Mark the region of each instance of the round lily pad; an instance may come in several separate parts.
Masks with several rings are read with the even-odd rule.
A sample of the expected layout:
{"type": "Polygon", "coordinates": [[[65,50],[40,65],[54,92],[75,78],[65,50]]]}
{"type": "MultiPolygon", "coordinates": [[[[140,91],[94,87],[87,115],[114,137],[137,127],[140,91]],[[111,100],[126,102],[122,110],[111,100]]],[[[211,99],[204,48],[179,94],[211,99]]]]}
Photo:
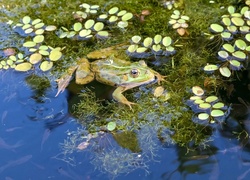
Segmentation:
{"type": "Polygon", "coordinates": [[[216,96],[209,96],[204,100],[209,103],[219,100],[218,99],[218,97],[216,96]]]}
{"type": "Polygon", "coordinates": [[[18,71],[23,71],[24,72],[30,70],[32,68],[32,64],[28,62],[23,62],[25,63],[18,64],[16,65],[15,70],[18,71]]]}
{"type": "Polygon", "coordinates": [[[45,30],[48,31],[53,31],[57,29],[58,28],[54,25],[50,25],[46,26],[45,30]]]}
{"type": "Polygon", "coordinates": [[[164,37],[162,40],[162,44],[166,47],[170,45],[171,45],[172,41],[172,39],[168,36],[164,37]]]}
{"type": "Polygon", "coordinates": [[[90,19],[86,21],[84,25],[85,29],[89,29],[94,25],[95,21],[92,19],[90,19]]]}
{"type": "Polygon", "coordinates": [[[79,33],[79,34],[80,37],[84,37],[90,35],[91,34],[91,30],[89,29],[82,29],[79,33]]]}
{"type": "Polygon", "coordinates": [[[223,32],[222,31],[221,36],[223,39],[228,41],[232,39],[232,34],[229,32],[223,32]]]}
{"type": "Polygon", "coordinates": [[[200,99],[198,99],[193,102],[196,104],[200,104],[204,103],[204,100],[200,99]]]}
{"type": "Polygon", "coordinates": [[[36,46],[36,43],[32,41],[28,41],[23,44],[24,47],[28,47],[28,48],[36,46]]]}
{"type": "Polygon", "coordinates": [[[107,14],[102,14],[98,16],[98,19],[100,20],[104,20],[109,16],[107,14]]]}
{"type": "Polygon", "coordinates": [[[100,31],[98,32],[97,33],[97,37],[102,38],[108,38],[109,34],[108,31],[100,31]]]}
{"type": "Polygon", "coordinates": [[[133,43],[138,44],[140,42],[141,38],[140,36],[136,35],[131,38],[131,39],[133,43]]]}
{"type": "Polygon", "coordinates": [[[24,16],[22,20],[23,23],[26,24],[30,23],[31,22],[31,18],[28,16],[24,16]]]}
{"type": "Polygon", "coordinates": [[[31,55],[29,59],[29,62],[32,64],[36,64],[42,60],[42,55],[38,53],[35,53],[31,55]]]}
{"type": "Polygon", "coordinates": [[[192,88],[192,92],[197,96],[202,96],[204,93],[204,91],[201,87],[197,86],[193,86],[192,88]]]}
{"type": "Polygon", "coordinates": [[[26,25],[22,26],[22,29],[25,30],[33,26],[29,24],[24,24],[26,25]]]}
{"type": "Polygon", "coordinates": [[[129,46],[127,50],[129,53],[134,53],[138,47],[138,45],[133,44],[129,46]]]}
{"type": "Polygon", "coordinates": [[[38,24],[39,23],[43,21],[40,19],[36,19],[34,20],[33,20],[31,24],[34,25],[38,24]]]}
{"type": "Polygon", "coordinates": [[[249,33],[245,35],[245,39],[249,42],[250,42],[250,33],[249,33]]]}
{"type": "Polygon", "coordinates": [[[136,49],[136,52],[139,53],[143,53],[147,51],[149,49],[145,47],[140,47],[136,49]]]}
{"type": "Polygon", "coordinates": [[[155,44],[159,44],[161,42],[162,38],[162,36],[158,34],[156,36],[155,34],[154,41],[155,44]]]}
{"type": "Polygon", "coordinates": [[[218,54],[220,58],[220,59],[225,60],[229,58],[229,53],[228,55],[227,51],[224,51],[222,50],[218,52],[218,54]]]}
{"type": "Polygon", "coordinates": [[[218,103],[215,103],[212,107],[216,109],[219,109],[224,107],[225,105],[225,104],[221,102],[216,102],[218,103]]]}
{"type": "Polygon", "coordinates": [[[153,41],[154,40],[150,37],[148,37],[144,39],[143,44],[145,47],[150,47],[152,45],[153,41]]]}
{"type": "MultiPolygon", "coordinates": [[[[44,29],[37,29],[36,31],[35,29],[35,34],[38,35],[42,35],[44,33],[44,29]]],[[[33,30],[33,29],[32,28],[32,30],[33,30]]]]}
{"type": "Polygon", "coordinates": [[[198,115],[198,119],[203,120],[207,120],[209,118],[209,114],[205,113],[201,113],[198,115]]]}
{"type": "Polygon", "coordinates": [[[235,7],[233,6],[228,6],[228,9],[227,9],[230,14],[236,13],[235,12],[235,7]]]}
{"type": "Polygon", "coordinates": [[[226,26],[230,26],[231,25],[231,21],[229,17],[226,17],[222,18],[222,23],[226,26]]]}
{"type": "Polygon", "coordinates": [[[40,50],[38,51],[39,53],[40,54],[44,56],[49,56],[50,53],[48,51],[44,50],[40,50]]]}
{"type": "Polygon", "coordinates": [[[127,27],[128,27],[128,22],[126,21],[119,21],[117,24],[117,26],[123,29],[127,27]]]}
{"type": "Polygon", "coordinates": [[[219,70],[222,76],[223,75],[225,77],[230,77],[231,76],[231,72],[228,67],[220,67],[219,70]]]}
{"type": "Polygon", "coordinates": [[[245,43],[246,42],[240,39],[238,39],[235,41],[235,45],[238,49],[245,50],[247,46],[247,44],[245,43]]]}
{"type": "Polygon", "coordinates": [[[125,14],[121,17],[122,22],[123,21],[127,21],[133,18],[133,14],[129,12],[125,14]]]}
{"type": "Polygon", "coordinates": [[[126,10],[122,10],[118,12],[117,14],[118,18],[120,16],[122,16],[128,12],[126,10]]]}
{"type": "Polygon", "coordinates": [[[37,35],[33,38],[33,42],[38,43],[42,43],[44,40],[44,36],[42,35],[37,35]]]}
{"type": "Polygon", "coordinates": [[[112,8],[107,12],[110,14],[116,14],[119,10],[119,8],[118,7],[114,7],[112,8]]]}
{"type": "Polygon", "coordinates": [[[240,68],[241,67],[241,63],[239,61],[235,60],[231,60],[229,61],[232,66],[236,68],[240,68]]]}
{"type": "Polygon", "coordinates": [[[43,61],[40,65],[40,69],[43,71],[47,71],[51,69],[53,65],[53,62],[47,61],[43,61]]]}
{"type": "Polygon", "coordinates": [[[223,26],[222,26],[218,24],[211,24],[210,27],[212,31],[218,33],[223,32],[224,29],[223,26]]]}
{"type": "Polygon", "coordinates": [[[204,109],[208,109],[212,106],[208,103],[201,103],[200,105],[199,103],[199,108],[204,109]]]}
{"type": "Polygon", "coordinates": [[[222,48],[231,53],[233,53],[235,51],[234,47],[230,44],[226,44],[228,43],[225,44],[221,47],[224,47],[222,48]]]}
{"type": "Polygon", "coordinates": [[[74,31],[80,31],[82,28],[83,27],[81,23],[80,22],[76,22],[73,26],[74,31]]]}
{"type": "Polygon", "coordinates": [[[195,100],[203,98],[200,96],[192,96],[188,99],[193,100],[195,100]]]}
{"type": "Polygon", "coordinates": [[[100,31],[104,28],[104,24],[101,22],[97,22],[94,26],[94,30],[96,31],[100,31]]]}
{"type": "Polygon", "coordinates": [[[33,32],[35,30],[31,28],[29,28],[24,31],[25,34],[29,34],[33,32]]]}
{"type": "Polygon", "coordinates": [[[113,16],[110,17],[108,21],[111,23],[113,23],[117,21],[118,19],[118,17],[113,15],[113,16]]]}
{"type": "Polygon", "coordinates": [[[211,112],[211,116],[213,117],[217,117],[224,116],[225,115],[223,111],[218,109],[213,110],[211,112]]]}
{"type": "Polygon", "coordinates": [[[152,46],[152,50],[156,52],[162,51],[161,50],[161,45],[157,44],[155,44],[152,46]]]}
{"type": "Polygon", "coordinates": [[[243,26],[244,24],[244,20],[240,17],[235,17],[231,18],[232,23],[236,26],[243,26]]]}
{"type": "Polygon", "coordinates": [[[235,34],[237,33],[237,27],[233,25],[229,26],[227,26],[227,30],[232,33],[235,34]]]}
{"type": "Polygon", "coordinates": [[[107,125],[107,130],[109,131],[113,131],[116,127],[116,123],[114,122],[109,122],[107,125]]]}
{"type": "Polygon", "coordinates": [[[57,50],[58,49],[53,49],[50,53],[49,58],[51,61],[55,61],[59,60],[62,56],[62,55],[61,51],[57,50]]]}
{"type": "Polygon", "coordinates": [[[235,57],[237,60],[244,61],[246,58],[247,57],[245,53],[241,51],[236,51],[232,53],[233,57],[235,57]]]}
{"type": "Polygon", "coordinates": [[[46,24],[42,23],[39,23],[35,25],[34,28],[37,29],[41,28],[46,24]]]}
{"type": "Polygon", "coordinates": [[[218,66],[217,65],[209,64],[204,67],[204,71],[208,72],[212,72],[218,69],[218,66]]]}

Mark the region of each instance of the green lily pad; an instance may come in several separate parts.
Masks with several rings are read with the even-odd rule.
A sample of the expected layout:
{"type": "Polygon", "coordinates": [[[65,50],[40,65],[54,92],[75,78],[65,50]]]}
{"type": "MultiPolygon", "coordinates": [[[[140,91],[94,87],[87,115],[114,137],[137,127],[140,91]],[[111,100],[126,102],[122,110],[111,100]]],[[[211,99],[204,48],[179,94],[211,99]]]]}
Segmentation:
{"type": "Polygon", "coordinates": [[[128,12],[126,10],[122,10],[118,12],[117,14],[118,18],[120,16],[122,16],[128,12]]]}
{"type": "Polygon", "coordinates": [[[59,60],[62,56],[62,55],[61,51],[57,50],[58,49],[53,49],[50,53],[49,58],[51,61],[55,61],[59,60]]]}
{"type": "Polygon", "coordinates": [[[81,23],[79,22],[75,22],[77,23],[74,23],[73,27],[74,31],[80,31],[82,28],[83,27],[81,23]]]}
{"type": "Polygon", "coordinates": [[[246,55],[244,52],[240,51],[236,51],[231,54],[236,58],[240,60],[245,60],[247,56],[246,55]]]}
{"type": "Polygon", "coordinates": [[[235,7],[233,6],[228,6],[228,9],[227,9],[230,14],[236,13],[235,12],[235,7]]]}
{"type": "Polygon", "coordinates": [[[37,29],[36,31],[35,29],[35,34],[38,35],[42,35],[44,33],[44,29],[37,29]]]}
{"type": "Polygon", "coordinates": [[[44,50],[40,50],[38,51],[39,53],[40,54],[44,56],[49,56],[50,53],[48,51],[44,50]]]}
{"type": "Polygon", "coordinates": [[[156,52],[160,51],[161,49],[161,45],[157,44],[155,44],[152,46],[152,50],[156,52]]]}
{"type": "Polygon", "coordinates": [[[231,76],[231,72],[228,67],[220,67],[219,70],[222,76],[226,77],[230,77],[231,76]]]}
{"type": "Polygon", "coordinates": [[[210,27],[212,31],[218,33],[223,32],[224,29],[223,26],[222,26],[218,24],[211,24],[210,27]]]}
{"type": "Polygon", "coordinates": [[[241,65],[241,63],[239,61],[235,60],[231,60],[229,61],[232,66],[239,68],[241,65]]]}
{"type": "Polygon", "coordinates": [[[29,24],[31,22],[31,18],[28,16],[24,16],[22,20],[23,23],[25,24],[29,24]]]}
{"type": "Polygon", "coordinates": [[[44,40],[44,36],[42,35],[37,35],[33,38],[33,42],[38,43],[42,43],[44,40]]]}
{"type": "Polygon", "coordinates": [[[116,123],[114,122],[109,122],[107,125],[107,130],[109,131],[113,131],[116,127],[116,123]]]}
{"type": "Polygon", "coordinates": [[[118,7],[114,7],[112,8],[107,12],[110,14],[116,14],[119,10],[119,8],[118,7]]]}
{"type": "Polygon", "coordinates": [[[33,32],[34,30],[31,28],[29,28],[24,31],[25,34],[29,34],[33,32]]]}
{"type": "Polygon", "coordinates": [[[121,17],[122,22],[123,21],[127,21],[133,18],[133,14],[129,12],[125,14],[121,17]]]}
{"type": "Polygon", "coordinates": [[[155,34],[154,41],[155,44],[159,44],[161,42],[162,38],[162,36],[158,34],[156,36],[155,34]]]}
{"type": "Polygon", "coordinates": [[[117,26],[123,29],[127,27],[128,26],[128,22],[126,21],[119,21],[117,24],[117,26]]]}
{"type": "Polygon", "coordinates": [[[38,53],[35,53],[31,55],[29,59],[29,62],[32,64],[36,64],[42,60],[42,55],[38,53]]]}
{"type": "Polygon", "coordinates": [[[238,49],[245,50],[247,46],[247,44],[245,43],[246,42],[240,39],[238,39],[235,41],[235,45],[238,49]]]}
{"type": "Polygon", "coordinates": [[[232,36],[233,35],[229,32],[222,32],[221,35],[222,38],[226,40],[230,39],[232,36]]]}
{"type": "Polygon", "coordinates": [[[17,57],[13,55],[9,56],[9,59],[13,61],[16,61],[17,59],[17,57]]]}
{"type": "Polygon", "coordinates": [[[142,38],[140,36],[136,35],[131,38],[131,39],[133,43],[138,44],[141,40],[142,38]]]}
{"type": "Polygon", "coordinates": [[[231,24],[231,19],[229,17],[226,17],[222,18],[222,23],[226,26],[230,26],[231,24]]]}
{"type": "Polygon", "coordinates": [[[53,31],[57,29],[58,28],[54,25],[50,25],[46,26],[45,30],[48,31],[53,31]]]}
{"type": "Polygon", "coordinates": [[[34,25],[38,24],[39,23],[43,21],[40,19],[36,19],[34,20],[33,20],[31,24],[34,25]]]}
{"type": "Polygon", "coordinates": [[[209,96],[204,100],[208,103],[210,103],[218,100],[218,97],[216,96],[209,96]]]}
{"type": "Polygon", "coordinates": [[[171,45],[172,41],[172,39],[168,36],[164,37],[162,40],[162,44],[166,47],[170,45],[171,45]]]}
{"type": "Polygon", "coordinates": [[[43,61],[40,65],[40,69],[43,71],[47,71],[51,69],[53,66],[53,62],[47,61],[43,61]]]}
{"type": "Polygon", "coordinates": [[[200,96],[191,96],[189,99],[194,101],[198,99],[202,99],[202,97],[200,96]]]}
{"type": "Polygon", "coordinates": [[[231,18],[232,23],[236,26],[243,26],[244,24],[244,20],[240,17],[235,17],[231,18]]]}
{"type": "Polygon", "coordinates": [[[210,72],[214,71],[218,69],[218,66],[217,65],[209,64],[204,67],[204,71],[210,72]]]}
{"type": "MultiPolygon", "coordinates": [[[[197,96],[202,96],[204,93],[204,91],[201,87],[197,86],[193,86],[192,88],[192,92],[197,96]]],[[[203,100],[203,102],[204,102],[204,101],[203,100]]]]}
{"type": "Polygon", "coordinates": [[[104,26],[105,25],[101,22],[97,22],[94,26],[94,30],[96,31],[100,31],[103,30],[104,26]]]}
{"type": "Polygon", "coordinates": [[[23,62],[25,63],[17,64],[15,68],[16,71],[20,71],[24,72],[30,70],[32,68],[32,64],[28,62],[23,62]]]}
{"type": "Polygon", "coordinates": [[[29,24],[24,24],[26,25],[22,26],[22,29],[25,30],[33,26],[29,24]]]}
{"type": "Polygon", "coordinates": [[[216,102],[218,103],[215,103],[212,107],[216,109],[219,109],[224,107],[225,105],[225,104],[221,102],[216,102]]]}
{"type": "Polygon", "coordinates": [[[28,48],[36,46],[36,43],[32,41],[28,41],[23,44],[24,47],[28,47],[28,48]]]}
{"type": "Polygon", "coordinates": [[[9,59],[6,61],[7,65],[12,66],[10,65],[14,64],[13,60],[9,59]]]}
{"type": "Polygon", "coordinates": [[[35,25],[34,28],[37,29],[41,28],[46,24],[42,23],[39,23],[35,25]]]}
{"type": "Polygon", "coordinates": [[[218,52],[219,57],[223,59],[227,59],[229,56],[228,52],[226,51],[221,50],[221,51],[218,52]]]}
{"type": "Polygon", "coordinates": [[[250,42],[250,33],[249,33],[245,35],[245,39],[249,42],[250,42]]]}
{"type": "Polygon", "coordinates": [[[143,44],[145,47],[150,47],[152,45],[153,41],[154,40],[150,37],[148,37],[144,39],[143,44]]]}
{"type": "Polygon", "coordinates": [[[138,47],[138,45],[134,44],[133,44],[129,46],[127,50],[129,53],[134,53],[138,47]]]}
{"type": "Polygon", "coordinates": [[[92,19],[90,19],[86,21],[84,25],[85,29],[89,29],[94,25],[95,21],[92,19]]]}
{"type": "Polygon", "coordinates": [[[109,16],[106,14],[102,14],[98,16],[98,19],[103,20],[107,18],[109,16]]]}
{"type": "Polygon", "coordinates": [[[235,51],[234,47],[230,44],[224,44],[222,47],[228,52],[233,53],[235,51]]]}
{"type": "Polygon", "coordinates": [[[87,36],[91,34],[91,30],[89,29],[84,29],[80,31],[79,34],[80,37],[84,37],[87,36]]]}
{"type": "Polygon", "coordinates": [[[204,109],[208,109],[212,106],[208,103],[201,103],[200,105],[199,103],[199,108],[204,109]]]}
{"type": "Polygon", "coordinates": [[[193,102],[196,104],[200,104],[204,103],[204,100],[200,99],[198,99],[193,102]]]}
{"type": "Polygon", "coordinates": [[[145,47],[140,47],[136,49],[136,52],[139,53],[143,53],[147,51],[149,49],[145,47]]]}
{"type": "Polygon", "coordinates": [[[107,38],[109,35],[108,31],[100,31],[98,32],[97,33],[98,37],[103,38],[107,38]]]}
{"type": "Polygon", "coordinates": [[[217,117],[224,116],[225,115],[223,111],[218,109],[213,110],[211,112],[211,116],[213,117],[217,117]]]}
{"type": "Polygon", "coordinates": [[[108,21],[111,23],[113,23],[117,21],[118,19],[118,17],[113,15],[113,16],[110,17],[108,21]]]}

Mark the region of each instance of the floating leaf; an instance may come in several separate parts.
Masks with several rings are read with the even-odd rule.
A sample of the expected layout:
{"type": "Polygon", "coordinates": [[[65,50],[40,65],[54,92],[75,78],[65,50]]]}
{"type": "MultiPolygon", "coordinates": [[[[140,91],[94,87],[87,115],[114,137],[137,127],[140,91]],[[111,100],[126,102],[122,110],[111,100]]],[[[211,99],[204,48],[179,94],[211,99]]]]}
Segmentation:
{"type": "Polygon", "coordinates": [[[195,104],[199,104],[204,103],[204,100],[200,99],[198,99],[194,101],[195,104]]]}
{"type": "Polygon", "coordinates": [[[218,97],[216,96],[209,96],[204,100],[209,103],[219,100],[218,99],[218,97]]]}
{"type": "Polygon", "coordinates": [[[107,130],[109,131],[113,131],[116,127],[116,123],[114,122],[109,122],[107,125],[107,130]]]}
{"type": "Polygon", "coordinates": [[[75,23],[74,23],[73,27],[74,31],[80,31],[82,28],[82,24],[79,22],[75,23]]]}
{"type": "Polygon", "coordinates": [[[133,18],[133,14],[129,12],[125,14],[124,14],[121,19],[123,21],[127,21],[133,18]]]}
{"type": "Polygon", "coordinates": [[[230,77],[231,76],[231,72],[228,67],[220,67],[219,70],[222,76],[223,75],[225,77],[230,77]]]}
{"type": "Polygon", "coordinates": [[[39,19],[34,19],[36,20],[33,20],[31,24],[34,25],[35,25],[41,22],[43,20],[39,19]]]}
{"type": "Polygon", "coordinates": [[[229,32],[223,32],[222,31],[221,36],[224,40],[230,40],[232,38],[232,34],[229,32]]]}
{"type": "Polygon", "coordinates": [[[162,36],[158,34],[156,36],[155,34],[154,41],[155,44],[159,44],[161,42],[162,38],[162,36]]]}
{"type": "Polygon", "coordinates": [[[201,99],[203,97],[199,96],[192,96],[191,95],[190,100],[194,100],[201,99]]]}
{"type": "Polygon", "coordinates": [[[126,10],[122,10],[116,14],[118,15],[116,16],[122,16],[128,12],[126,10]]]}
{"type": "Polygon", "coordinates": [[[231,18],[225,17],[223,18],[222,19],[222,23],[226,26],[230,26],[231,24],[231,20],[229,19],[231,18]]]}
{"type": "Polygon", "coordinates": [[[118,7],[114,7],[112,8],[107,12],[110,14],[116,14],[119,10],[119,8],[118,7]]]}
{"type": "Polygon", "coordinates": [[[98,19],[103,20],[107,18],[109,16],[106,14],[102,14],[100,15],[99,15],[98,19]]]}
{"type": "Polygon", "coordinates": [[[200,105],[199,103],[199,108],[204,109],[208,109],[212,106],[208,103],[201,103],[200,105]]]}
{"type": "Polygon", "coordinates": [[[235,51],[234,47],[230,44],[225,44],[221,47],[224,47],[222,48],[231,53],[233,53],[235,51]]]}
{"type": "Polygon", "coordinates": [[[26,29],[24,32],[26,33],[24,34],[29,34],[33,32],[33,29],[31,28],[26,29]]]}
{"type": "Polygon", "coordinates": [[[98,37],[103,38],[107,38],[109,35],[110,34],[106,31],[100,31],[97,33],[98,37]]]}
{"type": "Polygon", "coordinates": [[[101,22],[97,22],[94,26],[94,30],[96,31],[100,31],[104,28],[104,24],[101,22]]]}
{"type": "Polygon", "coordinates": [[[48,31],[53,31],[57,29],[58,28],[54,25],[50,25],[46,26],[45,30],[48,31]]]}
{"type": "Polygon", "coordinates": [[[35,25],[34,28],[37,29],[41,28],[46,24],[42,23],[39,23],[35,25]]]}
{"type": "Polygon", "coordinates": [[[42,60],[42,55],[38,53],[35,53],[31,55],[29,59],[29,62],[32,64],[36,64],[42,60]]]}
{"type": "Polygon", "coordinates": [[[198,115],[198,119],[203,120],[207,120],[209,118],[209,114],[205,113],[201,113],[198,115]]]}
{"type": "Polygon", "coordinates": [[[28,62],[26,62],[16,65],[15,70],[18,71],[23,71],[24,72],[30,70],[32,68],[32,64],[28,62]]]}
{"type": "Polygon", "coordinates": [[[250,33],[249,33],[245,35],[245,39],[249,42],[250,42],[250,33]]]}
{"type": "Polygon", "coordinates": [[[192,88],[192,92],[197,96],[202,96],[204,93],[204,91],[201,87],[197,86],[193,86],[192,88]]]}
{"type": "Polygon", "coordinates": [[[218,66],[217,65],[209,64],[204,67],[204,71],[211,72],[212,72],[218,69],[218,66]]]}
{"type": "Polygon", "coordinates": [[[138,47],[138,45],[133,44],[129,46],[127,50],[129,53],[134,53],[138,47]]]}
{"type": "Polygon", "coordinates": [[[116,22],[118,19],[118,17],[116,16],[112,16],[109,18],[109,22],[112,23],[116,22]]]}
{"type": "Polygon", "coordinates": [[[155,97],[159,97],[163,94],[164,90],[164,87],[160,86],[159,85],[156,89],[155,87],[154,93],[153,93],[155,97]]]}
{"type": "Polygon", "coordinates": [[[221,110],[216,109],[211,111],[211,116],[213,117],[217,117],[224,116],[225,115],[223,111],[221,110]]]}
{"type": "Polygon", "coordinates": [[[237,68],[240,68],[241,67],[241,63],[239,61],[235,60],[231,60],[229,61],[231,65],[237,68]]]}
{"type": "Polygon", "coordinates": [[[86,21],[84,25],[85,29],[89,29],[94,25],[95,21],[92,19],[90,19],[86,21]]]}
{"type": "Polygon", "coordinates": [[[29,16],[24,16],[22,20],[23,23],[26,24],[30,23],[31,19],[29,16]]]}
{"type": "Polygon", "coordinates": [[[47,71],[51,69],[53,65],[53,62],[45,61],[43,61],[40,65],[40,69],[43,71],[47,71]]]}
{"type": "Polygon", "coordinates": [[[232,23],[237,26],[243,26],[244,24],[244,20],[240,17],[235,17],[231,18],[232,23]]]}
{"type": "Polygon", "coordinates": [[[218,33],[223,32],[224,29],[221,25],[217,24],[211,24],[210,27],[212,31],[218,33]]]}
{"type": "Polygon", "coordinates": [[[235,7],[233,6],[229,6],[228,9],[227,9],[230,14],[236,13],[235,12],[235,7]]]}
{"type": "Polygon", "coordinates": [[[219,57],[223,60],[226,60],[229,56],[230,55],[226,52],[228,51],[224,51],[222,50],[218,52],[219,57]]]}
{"type": "Polygon", "coordinates": [[[29,28],[33,26],[29,24],[24,24],[26,25],[22,26],[23,31],[24,30],[29,28]]]}
{"type": "Polygon", "coordinates": [[[224,103],[220,102],[216,103],[212,106],[212,107],[216,109],[219,109],[224,107],[225,106],[224,103]]]}
{"type": "Polygon", "coordinates": [[[36,43],[32,41],[28,41],[24,43],[23,46],[26,47],[32,47],[36,46],[36,43]]]}
{"type": "Polygon", "coordinates": [[[149,49],[145,47],[140,47],[136,49],[136,52],[139,53],[143,53],[147,51],[149,49]]]}
{"type": "Polygon", "coordinates": [[[172,39],[168,36],[164,37],[162,40],[162,44],[166,47],[170,45],[171,45],[172,41],[172,39]]]}
{"type": "Polygon", "coordinates": [[[117,25],[118,27],[122,28],[122,29],[127,27],[128,26],[128,22],[126,21],[119,21],[117,25]]]}
{"type": "Polygon", "coordinates": [[[236,51],[231,54],[237,59],[240,60],[245,60],[247,56],[246,55],[244,52],[240,51],[236,51]]]}
{"type": "Polygon", "coordinates": [[[35,43],[42,43],[44,40],[44,36],[42,35],[38,35],[34,37],[33,40],[35,43]]]}
{"type": "Polygon", "coordinates": [[[228,31],[234,34],[237,33],[237,27],[233,25],[229,26],[227,26],[228,31]]]}
{"type": "Polygon", "coordinates": [[[152,45],[153,41],[154,40],[150,37],[148,37],[144,39],[143,44],[145,47],[150,47],[152,45]]]}
{"type": "Polygon", "coordinates": [[[152,46],[152,50],[156,52],[160,51],[161,49],[161,45],[157,44],[155,44],[152,46]]]}
{"type": "Polygon", "coordinates": [[[80,31],[79,34],[80,37],[84,37],[87,36],[91,34],[91,30],[89,29],[84,29],[80,31]]]}
{"type": "Polygon", "coordinates": [[[235,41],[235,45],[238,49],[245,50],[247,46],[247,44],[245,43],[246,42],[240,39],[238,39],[235,41]]]}
{"type": "MultiPolygon", "coordinates": [[[[44,29],[37,29],[36,31],[35,29],[35,34],[38,35],[42,35],[44,33],[44,29]]],[[[33,29],[32,28],[32,30],[33,30],[33,29]]]]}
{"type": "Polygon", "coordinates": [[[49,58],[51,61],[55,61],[59,60],[62,56],[62,55],[61,51],[57,50],[58,49],[53,49],[50,53],[49,58]]]}

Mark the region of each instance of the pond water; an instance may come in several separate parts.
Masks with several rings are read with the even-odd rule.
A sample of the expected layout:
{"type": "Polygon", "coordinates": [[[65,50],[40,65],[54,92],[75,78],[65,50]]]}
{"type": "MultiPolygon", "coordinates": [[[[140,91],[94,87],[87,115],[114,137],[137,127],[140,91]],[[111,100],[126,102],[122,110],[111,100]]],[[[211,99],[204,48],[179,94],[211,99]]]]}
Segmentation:
{"type": "MultiPolygon", "coordinates": [[[[175,106],[167,102],[160,104],[170,110],[170,114],[158,114],[146,108],[137,114],[139,123],[135,123],[136,128],[131,131],[131,124],[127,125],[129,130],[124,132],[112,133],[97,127],[95,123],[95,128],[99,128],[96,133],[89,133],[87,128],[91,127],[92,120],[96,118],[90,115],[78,119],[71,114],[72,107],[78,103],[79,96],[66,90],[56,97],[57,87],[54,74],[48,71],[44,73],[40,71],[17,72],[12,69],[6,70],[0,69],[0,180],[42,180],[46,179],[75,180],[117,179],[121,180],[132,179],[157,180],[194,179],[224,180],[236,179],[241,180],[250,178],[250,152],[249,135],[250,131],[249,114],[249,91],[247,87],[249,83],[248,72],[244,73],[245,78],[239,83],[244,85],[239,87],[235,84],[234,104],[240,96],[246,103],[232,105],[231,114],[224,123],[209,127],[201,126],[197,132],[204,133],[207,137],[201,145],[193,144],[195,140],[187,139],[186,147],[177,145],[171,137],[175,133],[166,128],[163,124],[181,116],[179,112],[175,113],[175,108],[179,108],[185,112],[188,108],[175,106]],[[159,130],[163,130],[163,134],[158,134],[159,130]],[[147,122],[140,122],[144,117],[147,122]],[[159,117],[160,123],[154,119],[159,117]],[[142,116],[149,111],[148,116],[142,116]],[[247,95],[242,97],[242,93],[247,95]]],[[[0,22],[0,55],[2,59],[5,47],[20,48],[25,40],[19,36],[6,24],[7,20],[3,18],[5,22],[0,22]]],[[[148,89],[144,87],[135,92],[134,98],[141,102],[143,91],[148,97],[148,89]]],[[[17,16],[1,7],[1,13],[9,17],[17,16]]],[[[98,113],[99,120],[103,118],[108,122],[107,112],[98,113]]],[[[118,113],[118,115],[111,116],[119,123],[123,123],[118,113]]],[[[153,110],[159,108],[158,101],[153,97],[155,104],[153,110]]],[[[144,19],[139,19],[143,24],[144,19]]],[[[124,115],[131,117],[128,113],[124,115]]],[[[192,123],[191,119],[186,120],[192,123]]]]}
{"type": "MultiPolygon", "coordinates": [[[[67,92],[55,98],[56,86],[47,90],[43,98],[39,101],[36,97],[36,92],[27,85],[25,79],[27,74],[11,71],[1,71],[1,79],[0,84],[1,88],[0,97],[1,101],[0,112],[1,125],[0,136],[0,152],[1,156],[0,165],[0,177],[7,180],[14,179],[82,179],[111,179],[115,177],[97,167],[96,164],[90,163],[93,159],[93,152],[87,149],[70,154],[70,158],[64,158],[62,149],[60,145],[74,131],[83,127],[68,113],[67,92]]],[[[205,149],[187,152],[186,148],[182,148],[175,145],[161,145],[158,141],[157,146],[159,146],[156,156],[137,169],[133,170],[129,173],[120,174],[115,178],[120,179],[201,179],[246,179],[250,177],[250,161],[249,146],[243,147],[238,140],[224,129],[219,128],[218,130],[214,130],[211,140],[211,145],[205,149]]],[[[108,141],[114,141],[110,135],[108,141]]],[[[97,166],[106,166],[104,163],[97,166]]]]}

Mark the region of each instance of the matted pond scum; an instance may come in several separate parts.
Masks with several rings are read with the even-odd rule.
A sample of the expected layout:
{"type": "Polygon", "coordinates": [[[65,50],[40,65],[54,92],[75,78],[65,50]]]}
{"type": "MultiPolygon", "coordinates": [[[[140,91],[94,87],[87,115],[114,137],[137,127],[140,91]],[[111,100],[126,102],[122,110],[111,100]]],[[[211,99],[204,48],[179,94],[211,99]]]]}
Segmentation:
{"type": "Polygon", "coordinates": [[[194,27],[195,22],[204,21],[201,17],[195,15],[187,8],[199,8],[190,2],[181,1],[156,1],[146,4],[144,9],[141,3],[137,8],[132,2],[99,4],[84,3],[76,5],[75,9],[71,9],[69,19],[65,24],[54,25],[52,21],[48,24],[42,21],[48,21],[32,14],[21,16],[19,21],[10,18],[1,28],[12,29],[10,37],[18,34],[19,38],[17,45],[3,43],[0,47],[1,49],[0,71],[14,70],[20,73],[37,74],[51,77],[51,81],[59,77],[78,58],[86,56],[88,52],[116,45],[122,44],[122,51],[119,47],[120,54],[127,60],[136,61],[144,59],[150,67],[165,76],[167,81],[159,85],[144,85],[131,91],[125,95],[137,103],[131,111],[128,107],[119,106],[113,101],[104,103],[96,100],[96,94],[84,86],[82,92],[78,95],[81,101],[71,107],[73,115],[77,117],[84,128],[71,132],[67,132],[68,138],[59,143],[62,148],[62,153],[55,157],[75,166],[80,160],[74,159],[73,154],[87,152],[91,154],[91,161],[98,169],[115,177],[121,174],[128,173],[138,168],[144,169],[148,173],[148,162],[157,160],[157,151],[163,146],[174,145],[187,146],[191,143],[198,145],[207,145],[213,129],[223,124],[230,113],[231,109],[230,104],[223,102],[218,91],[225,88],[226,83],[232,81],[243,69],[247,68],[250,48],[250,7],[243,3],[236,7],[230,5],[226,8],[223,4],[217,5],[211,2],[205,5],[221,11],[221,17],[214,18],[199,27],[194,27]],[[148,13],[142,13],[145,9],[149,9],[148,13]],[[158,21],[156,15],[160,16],[158,21]]]}

